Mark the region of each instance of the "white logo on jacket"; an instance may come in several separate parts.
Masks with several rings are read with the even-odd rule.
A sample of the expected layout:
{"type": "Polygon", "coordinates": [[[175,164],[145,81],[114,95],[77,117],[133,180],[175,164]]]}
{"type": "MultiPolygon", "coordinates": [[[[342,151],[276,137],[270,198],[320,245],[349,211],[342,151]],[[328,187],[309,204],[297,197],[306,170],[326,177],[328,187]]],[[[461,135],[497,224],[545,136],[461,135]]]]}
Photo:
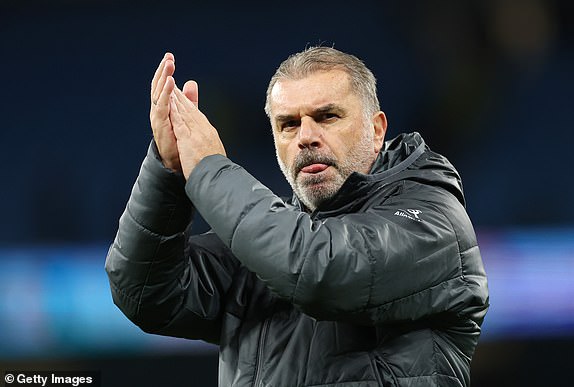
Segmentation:
{"type": "Polygon", "coordinates": [[[422,219],[419,218],[419,216],[422,212],[421,210],[415,209],[399,209],[393,214],[396,216],[404,217],[415,221],[422,222],[422,219]]]}

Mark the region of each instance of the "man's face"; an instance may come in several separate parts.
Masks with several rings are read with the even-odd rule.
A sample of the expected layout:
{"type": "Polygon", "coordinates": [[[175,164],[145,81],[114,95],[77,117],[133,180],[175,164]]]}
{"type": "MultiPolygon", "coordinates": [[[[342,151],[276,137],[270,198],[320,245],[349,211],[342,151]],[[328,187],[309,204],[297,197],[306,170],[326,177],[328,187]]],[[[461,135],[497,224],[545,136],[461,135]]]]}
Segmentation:
{"type": "Polygon", "coordinates": [[[313,210],[336,193],[350,174],[355,171],[367,174],[381,148],[386,127],[386,119],[383,112],[378,112],[371,120],[365,117],[362,100],[352,89],[347,74],[339,69],[313,73],[305,78],[297,80],[280,79],[273,87],[270,96],[271,117],[277,156],[280,167],[294,191],[308,209],[313,210]]]}

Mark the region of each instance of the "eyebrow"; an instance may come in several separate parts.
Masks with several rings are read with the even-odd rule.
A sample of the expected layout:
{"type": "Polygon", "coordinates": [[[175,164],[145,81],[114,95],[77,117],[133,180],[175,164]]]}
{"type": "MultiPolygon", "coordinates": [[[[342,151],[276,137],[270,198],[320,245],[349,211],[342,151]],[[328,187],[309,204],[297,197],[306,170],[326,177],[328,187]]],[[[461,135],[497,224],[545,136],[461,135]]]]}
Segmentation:
{"type": "Polygon", "coordinates": [[[314,110],[312,115],[318,115],[329,112],[336,112],[340,113],[344,110],[338,105],[331,103],[326,105],[325,105],[314,110]]]}
{"type": "Polygon", "coordinates": [[[296,119],[296,116],[294,115],[278,115],[275,117],[275,121],[281,123],[290,121],[296,119]]]}
{"type": "MultiPolygon", "coordinates": [[[[325,105],[313,110],[310,115],[315,116],[329,112],[336,112],[341,113],[345,111],[338,105],[331,103],[326,105],[325,105]]],[[[294,115],[287,114],[285,115],[278,115],[275,117],[275,121],[280,123],[287,122],[293,120],[299,119],[299,117],[294,115]]]]}

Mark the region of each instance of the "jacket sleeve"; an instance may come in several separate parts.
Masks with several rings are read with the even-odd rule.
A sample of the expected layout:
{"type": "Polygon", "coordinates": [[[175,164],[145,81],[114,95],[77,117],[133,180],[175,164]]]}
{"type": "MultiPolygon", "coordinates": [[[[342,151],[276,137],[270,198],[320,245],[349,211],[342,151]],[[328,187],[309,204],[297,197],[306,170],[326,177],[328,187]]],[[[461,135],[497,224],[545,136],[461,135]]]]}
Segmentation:
{"type": "Polygon", "coordinates": [[[402,187],[402,194],[396,194],[362,212],[317,220],[285,203],[244,170],[224,157],[215,155],[206,158],[192,171],[185,190],[204,218],[244,265],[258,275],[273,292],[286,299],[306,313],[320,319],[341,319],[369,325],[390,322],[419,319],[429,315],[446,312],[469,316],[479,324],[484,315],[487,301],[486,281],[473,229],[462,205],[450,194],[438,188],[421,193],[402,187]],[[414,209],[420,211],[420,219],[399,216],[398,210],[414,209]]]}
{"type": "Polygon", "coordinates": [[[229,251],[213,233],[193,237],[186,241],[185,231],[191,220],[192,206],[184,191],[185,181],[182,175],[174,173],[164,167],[159,159],[155,146],[152,142],[124,212],[120,218],[118,232],[109,250],[105,266],[110,283],[113,300],[126,316],[143,330],[150,333],[199,339],[216,343],[219,337],[219,318],[221,314],[221,296],[230,285],[233,272],[238,263],[228,258],[229,251]]]}

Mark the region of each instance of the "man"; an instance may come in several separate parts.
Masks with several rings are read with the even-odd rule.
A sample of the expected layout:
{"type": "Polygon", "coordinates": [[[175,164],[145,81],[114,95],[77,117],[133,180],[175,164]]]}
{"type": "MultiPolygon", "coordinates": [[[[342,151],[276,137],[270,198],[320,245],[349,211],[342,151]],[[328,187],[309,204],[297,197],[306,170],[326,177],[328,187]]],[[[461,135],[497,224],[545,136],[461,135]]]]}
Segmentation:
{"type": "Polygon", "coordinates": [[[467,386],[470,382],[470,365],[488,303],[487,283],[473,229],[466,213],[459,174],[445,158],[431,151],[418,133],[404,134],[384,143],[387,121],[377,101],[375,78],[359,59],[329,47],[314,47],[292,56],[283,62],[271,80],[267,94],[266,110],[271,122],[279,165],[295,192],[291,201],[282,200],[239,166],[230,161],[215,129],[198,108],[198,84],[189,80],[180,91],[174,80],[174,56],[166,53],[152,81],[150,118],[154,139],[133,190],[106,262],[114,301],[129,318],[146,332],[208,341],[220,345],[220,386],[467,386]],[[204,235],[185,236],[194,207],[213,229],[204,235]]]}

